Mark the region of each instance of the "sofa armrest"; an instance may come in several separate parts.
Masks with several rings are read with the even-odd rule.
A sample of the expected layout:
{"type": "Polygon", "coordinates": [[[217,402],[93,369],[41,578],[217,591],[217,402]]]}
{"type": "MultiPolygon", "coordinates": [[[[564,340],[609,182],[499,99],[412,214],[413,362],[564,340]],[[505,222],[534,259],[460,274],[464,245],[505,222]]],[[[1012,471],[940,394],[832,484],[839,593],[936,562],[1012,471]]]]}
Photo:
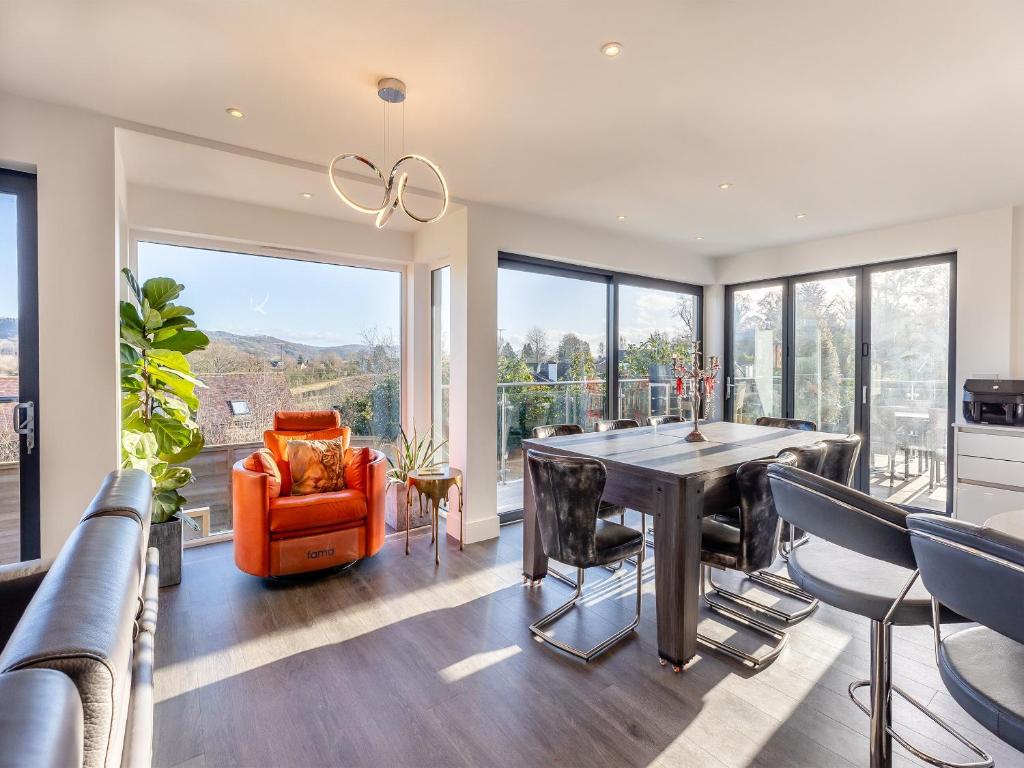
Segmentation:
{"type": "Polygon", "coordinates": [[[269,478],[266,474],[245,469],[244,460],[234,463],[232,470],[232,507],[235,561],[240,570],[258,576],[270,576],[269,485],[269,478]]]}
{"type": "Polygon", "coordinates": [[[83,765],[84,729],[84,714],[78,690],[70,678],[58,671],[46,669],[30,669],[10,672],[0,675],[0,766],[37,766],[41,768],[63,768],[83,765]]]}
{"type": "Polygon", "coordinates": [[[388,462],[385,455],[379,451],[373,451],[372,459],[367,466],[366,492],[367,496],[367,557],[375,554],[383,545],[385,538],[385,511],[386,503],[388,462]]]}
{"type": "Polygon", "coordinates": [[[5,645],[28,605],[52,565],[52,559],[34,560],[4,565],[0,565],[0,650],[5,645]]]}

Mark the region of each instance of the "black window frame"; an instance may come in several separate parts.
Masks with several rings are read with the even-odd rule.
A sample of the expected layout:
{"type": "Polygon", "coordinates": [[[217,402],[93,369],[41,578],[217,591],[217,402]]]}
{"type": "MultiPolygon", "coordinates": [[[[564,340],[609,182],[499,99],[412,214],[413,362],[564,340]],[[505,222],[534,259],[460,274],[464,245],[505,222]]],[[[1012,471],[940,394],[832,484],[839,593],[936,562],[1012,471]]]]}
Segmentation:
{"type": "MultiPolygon", "coordinates": [[[[947,455],[948,459],[946,509],[951,513],[953,497],[950,478],[956,477],[953,467],[954,422],[956,414],[956,373],[957,251],[946,252],[789,275],[726,285],[724,305],[724,344],[723,365],[727,379],[723,395],[723,418],[728,421],[734,420],[730,382],[733,370],[733,322],[736,292],[759,287],[781,286],[783,290],[782,304],[783,374],[782,417],[792,418],[795,410],[795,391],[792,384],[795,361],[792,353],[795,343],[795,285],[804,282],[848,276],[856,276],[855,343],[859,351],[855,364],[855,376],[858,393],[854,400],[854,432],[862,437],[865,446],[870,445],[871,369],[866,362],[870,357],[870,328],[871,318],[869,294],[870,278],[875,273],[942,263],[949,264],[950,272],[947,378],[949,382],[947,398],[948,419],[947,436],[947,455]]],[[[870,481],[869,451],[862,450],[854,486],[867,492],[870,481]]],[[[913,507],[926,512],[931,510],[913,507]]]]}

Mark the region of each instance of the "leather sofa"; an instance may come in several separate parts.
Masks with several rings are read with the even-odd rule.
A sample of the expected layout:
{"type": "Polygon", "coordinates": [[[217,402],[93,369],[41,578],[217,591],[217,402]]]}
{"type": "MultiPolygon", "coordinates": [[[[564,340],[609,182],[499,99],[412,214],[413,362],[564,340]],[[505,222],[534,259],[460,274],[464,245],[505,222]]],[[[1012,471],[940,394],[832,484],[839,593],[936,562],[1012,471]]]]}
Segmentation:
{"type": "Polygon", "coordinates": [[[232,470],[232,498],[235,563],[241,571],[260,577],[276,577],[326,569],[374,555],[384,543],[387,459],[381,452],[369,449],[361,458],[352,450],[345,455],[354,457],[345,470],[346,486],[344,490],[298,496],[291,495],[287,442],[292,439],[341,439],[348,450],[350,429],[340,425],[340,415],[335,411],[276,412],[273,429],[264,432],[264,444],[272,455],[280,474],[280,492],[274,493],[271,474],[252,469],[254,455],[236,463],[232,470]]]}
{"type": "Polygon", "coordinates": [[[94,768],[149,766],[152,758],[153,699],[153,648],[157,614],[159,566],[156,549],[147,549],[152,486],[149,476],[137,469],[111,473],[56,558],[0,566],[0,748],[0,766],[84,766],[94,768]]]}

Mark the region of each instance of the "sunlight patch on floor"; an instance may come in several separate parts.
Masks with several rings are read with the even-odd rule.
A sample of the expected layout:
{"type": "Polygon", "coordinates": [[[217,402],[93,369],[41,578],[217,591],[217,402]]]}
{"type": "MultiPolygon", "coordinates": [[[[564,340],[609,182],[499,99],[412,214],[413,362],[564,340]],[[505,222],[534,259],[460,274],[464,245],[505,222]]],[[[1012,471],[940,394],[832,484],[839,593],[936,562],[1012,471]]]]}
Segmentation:
{"type": "Polygon", "coordinates": [[[522,648],[517,645],[512,645],[504,648],[474,654],[464,659],[439,670],[438,674],[445,682],[451,684],[468,677],[480,671],[503,661],[522,652],[522,648]]]}

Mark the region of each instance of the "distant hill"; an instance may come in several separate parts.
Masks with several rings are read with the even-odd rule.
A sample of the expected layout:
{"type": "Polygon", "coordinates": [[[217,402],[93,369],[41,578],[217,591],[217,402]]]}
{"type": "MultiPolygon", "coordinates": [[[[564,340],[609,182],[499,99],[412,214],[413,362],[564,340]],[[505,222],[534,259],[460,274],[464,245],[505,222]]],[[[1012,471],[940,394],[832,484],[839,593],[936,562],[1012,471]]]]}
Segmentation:
{"type": "MultiPolygon", "coordinates": [[[[219,341],[230,345],[246,353],[265,359],[275,360],[285,358],[297,359],[300,355],[304,360],[314,361],[321,357],[334,354],[345,360],[358,358],[366,354],[368,348],[362,344],[349,344],[323,347],[288,341],[267,335],[241,335],[223,331],[210,331],[206,333],[212,341],[219,341]]],[[[397,348],[393,351],[397,354],[397,348]]]]}
{"type": "Polygon", "coordinates": [[[0,339],[17,339],[18,335],[18,322],[17,318],[5,317],[0,317],[0,339]]]}

